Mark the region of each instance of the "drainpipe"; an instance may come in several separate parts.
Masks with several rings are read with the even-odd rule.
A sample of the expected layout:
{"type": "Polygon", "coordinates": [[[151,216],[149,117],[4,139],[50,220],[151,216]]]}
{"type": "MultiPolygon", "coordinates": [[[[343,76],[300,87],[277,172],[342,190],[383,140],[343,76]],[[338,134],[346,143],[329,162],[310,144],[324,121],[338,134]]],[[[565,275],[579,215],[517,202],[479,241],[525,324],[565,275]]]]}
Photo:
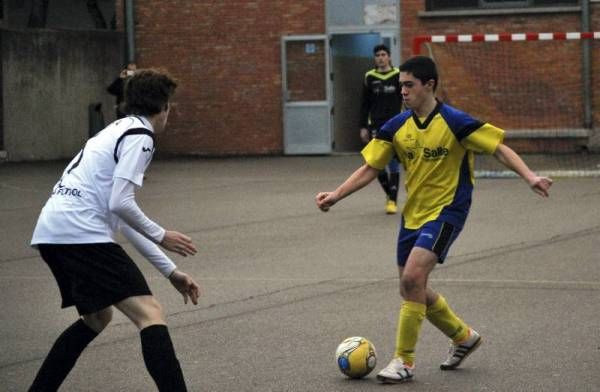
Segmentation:
{"type": "MultiPolygon", "coordinates": [[[[584,111],[584,128],[591,129],[592,125],[592,102],[591,79],[591,40],[585,38],[582,42],[582,73],[583,71],[582,80],[583,84],[582,88],[584,111]]],[[[590,9],[589,0],[581,0],[581,32],[587,32],[591,31],[590,20],[590,9]]]]}
{"type": "Polygon", "coordinates": [[[135,63],[135,32],[134,9],[134,0],[125,0],[124,3],[125,25],[126,35],[126,55],[127,63],[135,63]]]}

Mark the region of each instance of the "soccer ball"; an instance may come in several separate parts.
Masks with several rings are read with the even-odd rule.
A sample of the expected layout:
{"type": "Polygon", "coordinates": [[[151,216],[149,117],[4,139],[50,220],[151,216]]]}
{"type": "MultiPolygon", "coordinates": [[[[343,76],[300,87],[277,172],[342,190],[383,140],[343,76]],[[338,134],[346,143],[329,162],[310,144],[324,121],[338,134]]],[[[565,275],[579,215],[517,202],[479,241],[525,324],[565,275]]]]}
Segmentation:
{"type": "Polygon", "coordinates": [[[335,355],[336,361],[339,368],[342,373],[351,378],[362,378],[371,372],[374,368],[376,364],[376,353],[375,348],[371,342],[365,338],[361,337],[350,337],[346,339],[337,347],[335,355]]]}

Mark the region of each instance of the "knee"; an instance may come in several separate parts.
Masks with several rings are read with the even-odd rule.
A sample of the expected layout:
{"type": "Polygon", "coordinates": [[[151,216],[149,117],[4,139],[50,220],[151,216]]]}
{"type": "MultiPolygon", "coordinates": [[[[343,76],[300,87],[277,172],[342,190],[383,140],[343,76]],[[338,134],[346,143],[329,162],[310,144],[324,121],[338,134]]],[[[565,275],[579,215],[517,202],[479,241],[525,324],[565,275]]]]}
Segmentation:
{"type": "Polygon", "coordinates": [[[141,316],[136,320],[134,320],[135,323],[140,330],[149,326],[156,324],[165,324],[162,307],[160,303],[153,297],[152,297],[144,301],[142,308],[141,316]]]}
{"type": "Polygon", "coordinates": [[[405,298],[410,297],[420,292],[424,287],[422,280],[418,275],[408,274],[404,273],[400,280],[400,291],[401,295],[405,298]]]}
{"type": "Polygon", "coordinates": [[[146,303],[147,312],[153,315],[157,315],[162,317],[163,309],[162,310],[162,306],[154,297],[150,297],[152,298],[146,303]]]}
{"type": "Polygon", "coordinates": [[[99,334],[112,320],[113,313],[112,306],[107,308],[100,311],[82,316],[85,324],[99,334]]]}

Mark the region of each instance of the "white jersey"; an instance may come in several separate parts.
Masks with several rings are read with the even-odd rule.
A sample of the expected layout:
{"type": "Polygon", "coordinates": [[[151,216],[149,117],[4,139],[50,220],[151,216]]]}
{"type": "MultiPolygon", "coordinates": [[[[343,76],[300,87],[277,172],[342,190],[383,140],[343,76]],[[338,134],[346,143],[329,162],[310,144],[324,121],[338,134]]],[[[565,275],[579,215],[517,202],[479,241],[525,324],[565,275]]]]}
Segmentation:
{"type": "Polygon", "coordinates": [[[115,178],[123,178],[140,187],[143,183],[144,173],[152,158],[154,151],[154,137],[152,125],[145,117],[129,116],[114,122],[96,135],[88,140],[84,147],[71,161],[54,187],[51,195],[41,212],[34,232],[31,244],[73,244],[115,242],[115,233],[118,229],[118,217],[109,211],[109,202],[115,178]]]}

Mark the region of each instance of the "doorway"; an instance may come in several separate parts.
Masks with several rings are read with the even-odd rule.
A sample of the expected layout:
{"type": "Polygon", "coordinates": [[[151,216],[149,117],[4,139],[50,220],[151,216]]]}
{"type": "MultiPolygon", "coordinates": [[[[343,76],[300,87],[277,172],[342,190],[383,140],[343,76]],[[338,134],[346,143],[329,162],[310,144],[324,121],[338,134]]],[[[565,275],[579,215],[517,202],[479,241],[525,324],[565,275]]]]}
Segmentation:
{"type": "Polygon", "coordinates": [[[371,32],[365,33],[331,34],[330,39],[330,46],[331,60],[333,113],[332,117],[333,127],[333,152],[353,152],[360,151],[363,146],[359,136],[360,110],[364,77],[365,73],[374,67],[373,52],[373,47],[381,43],[390,47],[393,66],[397,66],[398,53],[395,37],[388,33],[371,32]]]}

